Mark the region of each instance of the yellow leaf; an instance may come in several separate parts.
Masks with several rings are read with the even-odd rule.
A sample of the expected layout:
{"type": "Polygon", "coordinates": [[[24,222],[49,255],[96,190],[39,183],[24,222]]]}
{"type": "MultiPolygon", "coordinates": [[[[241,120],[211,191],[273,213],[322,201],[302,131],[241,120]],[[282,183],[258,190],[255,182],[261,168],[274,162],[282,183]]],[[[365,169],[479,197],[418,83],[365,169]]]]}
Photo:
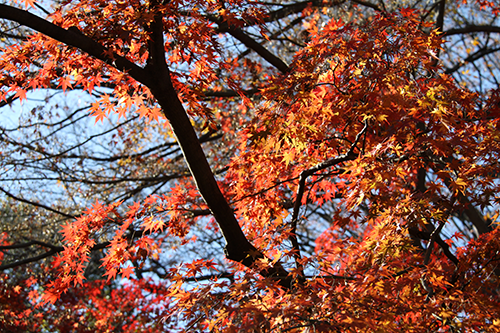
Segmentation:
{"type": "Polygon", "coordinates": [[[464,187],[468,185],[465,181],[465,180],[459,177],[455,182],[456,185],[460,187],[464,187]]]}
{"type": "Polygon", "coordinates": [[[295,156],[295,149],[293,148],[287,151],[283,154],[283,160],[287,166],[294,160],[295,156]]]}

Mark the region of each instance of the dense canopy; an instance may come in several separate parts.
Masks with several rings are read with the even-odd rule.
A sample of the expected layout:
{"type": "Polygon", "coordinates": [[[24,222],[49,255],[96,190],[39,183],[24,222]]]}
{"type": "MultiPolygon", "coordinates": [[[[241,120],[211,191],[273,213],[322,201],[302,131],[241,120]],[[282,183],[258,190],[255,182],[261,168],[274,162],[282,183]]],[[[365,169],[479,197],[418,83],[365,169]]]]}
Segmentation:
{"type": "Polygon", "coordinates": [[[485,0],[312,0],[308,1],[206,0],[149,0],[0,1],[0,331],[66,332],[500,332],[500,233],[498,223],[500,196],[500,41],[499,4],[485,0]]]}

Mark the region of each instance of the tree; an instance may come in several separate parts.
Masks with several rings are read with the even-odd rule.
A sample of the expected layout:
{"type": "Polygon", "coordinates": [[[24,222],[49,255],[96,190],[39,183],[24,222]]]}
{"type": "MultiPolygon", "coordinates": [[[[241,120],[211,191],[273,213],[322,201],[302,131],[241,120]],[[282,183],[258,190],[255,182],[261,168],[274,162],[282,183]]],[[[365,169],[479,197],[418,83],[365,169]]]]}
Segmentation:
{"type": "Polygon", "coordinates": [[[88,0],[0,4],[3,44],[0,58],[1,108],[22,114],[15,125],[1,125],[2,261],[2,330],[91,331],[363,332],[500,331],[499,276],[500,244],[498,227],[500,131],[498,68],[498,5],[488,1],[383,2],[353,1],[112,1],[88,0]]]}

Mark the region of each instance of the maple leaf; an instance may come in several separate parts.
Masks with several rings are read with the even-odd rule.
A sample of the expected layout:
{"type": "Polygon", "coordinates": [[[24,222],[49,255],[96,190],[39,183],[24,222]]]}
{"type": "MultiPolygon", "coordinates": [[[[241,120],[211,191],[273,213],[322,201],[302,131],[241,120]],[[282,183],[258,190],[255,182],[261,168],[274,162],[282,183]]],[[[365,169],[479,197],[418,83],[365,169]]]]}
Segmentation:
{"type": "Polygon", "coordinates": [[[154,205],[157,201],[160,198],[156,195],[150,195],[152,196],[148,196],[144,201],[144,204],[147,205],[154,205]]]}
{"type": "Polygon", "coordinates": [[[128,266],[126,267],[121,269],[120,274],[121,272],[122,277],[129,279],[130,279],[130,275],[134,273],[134,268],[132,266],[128,266]]]}
{"type": "Polygon", "coordinates": [[[96,123],[100,121],[103,122],[106,117],[106,113],[101,108],[100,103],[96,102],[97,103],[92,103],[91,112],[91,114],[90,115],[96,118],[95,120],[95,124],[96,123]]]}
{"type": "Polygon", "coordinates": [[[144,231],[147,232],[155,232],[159,230],[163,231],[165,224],[162,220],[162,219],[151,217],[149,217],[144,220],[144,222],[140,225],[144,227],[144,231]]]}
{"type": "Polygon", "coordinates": [[[51,290],[46,290],[48,291],[45,291],[42,297],[43,303],[47,303],[54,304],[59,299],[60,295],[59,293],[50,291],[51,290]]]}
{"type": "Polygon", "coordinates": [[[107,269],[105,275],[104,273],[105,278],[107,275],[107,281],[111,281],[110,280],[115,278],[117,274],[118,270],[117,269],[113,267],[114,268],[109,268],[107,269]]]}
{"type": "Polygon", "coordinates": [[[13,96],[15,97],[19,97],[20,101],[22,102],[22,101],[27,99],[26,97],[26,93],[27,91],[21,88],[18,88],[15,95],[13,96]]]}
{"type": "Polygon", "coordinates": [[[286,166],[287,166],[292,162],[295,160],[295,150],[296,149],[292,148],[287,151],[283,153],[283,161],[284,161],[286,166]]]}
{"type": "Polygon", "coordinates": [[[71,88],[72,88],[72,81],[71,77],[67,76],[64,76],[60,78],[60,84],[64,92],[65,92],[68,87],[71,88]]]}
{"type": "MultiPolygon", "coordinates": [[[[33,7],[34,9],[36,0],[22,0],[24,3],[24,7],[26,8],[33,7]]],[[[17,2],[20,0],[15,0],[15,2],[17,2]]]]}

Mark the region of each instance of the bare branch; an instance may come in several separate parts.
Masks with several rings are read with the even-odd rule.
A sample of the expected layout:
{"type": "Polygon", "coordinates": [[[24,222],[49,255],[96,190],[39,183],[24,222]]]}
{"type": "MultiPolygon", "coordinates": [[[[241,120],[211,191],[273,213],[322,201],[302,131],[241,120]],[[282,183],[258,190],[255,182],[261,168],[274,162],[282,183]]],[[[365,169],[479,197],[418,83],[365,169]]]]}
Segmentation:
{"type": "Polygon", "coordinates": [[[461,61],[454,66],[445,70],[446,75],[447,74],[452,74],[462,67],[469,63],[472,63],[477,60],[487,55],[500,51],[500,47],[497,48],[482,48],[477,51],[461,61]]]}
{"type": "Polygon", "coordinates": [[[282,60],[278,57],[273,54],[267,49],[262,45],[252,38],[246,34],[239,28],[229,26],[226,22],[224,22],[217,18],[212,18],[219,26],[219,30],[223,32],[227,32],[240,41],[246,46],[254,51],[258,54],[264,59],[276,68],[283,73],[289,72],[289,66],[282,60]]]}
{"type": "Polygon", "coordinates": [[[52,212],[63,216],[72,219],[76,218],[74,215],[68,214],[57,210],[45,205],[31,201],[18,197],[12,194],[4,189],[0,187],[0,191],[2,192],[13,199],[17,201],[23,202],[33,206],[39,207],[52,212]]]}
{"type": "Polygon", "coordinates": [[[467,34],[477,32],[500,33],[500,27],[496,26],[488,25],[468,25],[466,26],[461,28],[457,28],[451,29],[444,31],[444,35],[446,36],[450,36],[460,34],[467,34]]]}
{"type": "MultiPolygon", "coordinates": [[[[21,244],[5,246],[0,246],[0,250],[5,250],[19,248],[25,248],[34,245],[38,245],[44,247],[49,247],[50,250],[37,256],[28,258],[8,264],[0,265],[0,271],[25,265],[34,262],[41,260],[54,255],[63,251],[65,247],[57,246],[36,240],[31,240],[30,242],[21,244]]],[[[97,251],[102,249],[106,247],[111,243],[105,241],[104,243],[100,243],[93,246],[89,251],[97,251]]]]}
{"type": "Polygon", "coordinates": [[[44,253],[37,256],[28,258],[8,264],[2,265],[0,265],[0,271],[25,265],[34,262],[39,261],[46,258],[54,255],[62,251],[62,248],[60,251],[53,249],[49,251],[44,253]]]}

